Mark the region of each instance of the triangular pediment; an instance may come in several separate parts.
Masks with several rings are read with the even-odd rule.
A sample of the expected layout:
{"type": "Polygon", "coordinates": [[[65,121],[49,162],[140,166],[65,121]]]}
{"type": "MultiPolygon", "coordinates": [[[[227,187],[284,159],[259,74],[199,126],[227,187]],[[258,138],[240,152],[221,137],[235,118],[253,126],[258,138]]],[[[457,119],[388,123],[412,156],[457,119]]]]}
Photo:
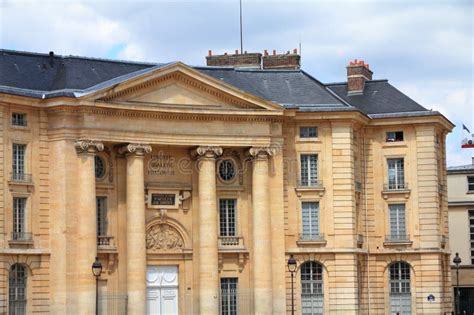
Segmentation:
{"type": "Polygon", "coordinates": [[[265,100],[217,80],[181,63],[178,63],[131,79],[104,90],[94,96],[95,101],[136,105],[144,105],[169,107],[177,107],[185,109],[232,110],[250,110],[282,112],[283,108],[279,105],[265,100]]]}

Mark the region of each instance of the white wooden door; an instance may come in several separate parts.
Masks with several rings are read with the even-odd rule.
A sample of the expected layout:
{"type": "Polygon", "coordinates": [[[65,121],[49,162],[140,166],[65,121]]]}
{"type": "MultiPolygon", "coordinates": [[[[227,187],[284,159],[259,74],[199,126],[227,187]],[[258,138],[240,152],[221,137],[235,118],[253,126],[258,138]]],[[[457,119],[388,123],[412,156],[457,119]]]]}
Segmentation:
{"type": "Polygon", "coordinates": [[[177,266],[148,266],[147,271],[147,315],[178,315],[178,271],[177,266]]]}

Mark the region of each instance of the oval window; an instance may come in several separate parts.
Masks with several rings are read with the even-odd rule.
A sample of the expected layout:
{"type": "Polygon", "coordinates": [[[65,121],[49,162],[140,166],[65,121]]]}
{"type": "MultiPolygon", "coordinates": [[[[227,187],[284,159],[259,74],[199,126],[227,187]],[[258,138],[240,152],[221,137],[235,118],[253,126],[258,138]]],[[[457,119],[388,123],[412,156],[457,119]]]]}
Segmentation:
{"type": "Polygon", "coordinates": [[[224,181],[231,181],[235,176],[235,166],[233,161],[229,159],[225,159],[227,160],[222,160],[219,165],[219,174],[220,178],[224,181]]]}
{"type": "Polygon", "coordinates": [[[104,159],[99,156],[95,156],[95,177],[97,178],[101,178],[105,175],[106,169],[105,163],[104,159]]]}

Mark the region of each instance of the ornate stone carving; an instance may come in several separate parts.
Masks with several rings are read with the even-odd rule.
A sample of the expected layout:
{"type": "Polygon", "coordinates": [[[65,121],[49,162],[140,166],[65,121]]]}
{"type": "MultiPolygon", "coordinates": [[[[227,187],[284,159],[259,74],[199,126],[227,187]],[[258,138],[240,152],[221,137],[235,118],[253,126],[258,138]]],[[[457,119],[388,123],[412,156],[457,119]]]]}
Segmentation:
{"type": "Polygon", "coordinates": [[[249,155],[254,158],[266,158],[270,156],[274,156],[278,151],[277,147],[272,146],[268,146],[266,147],[253,147],[249,149],[249,155]]]}
{"type": "Polygon", "coordinates": [[[195,153],[198,157],[215,158],[223,154],[223,150],[221,147],[215,146],[201,146],[197,148],[196,147],[195,153]]]}
{"type": "Polygon", "coordinates": [[[177,232],[174,228],[167,224],[158,224],[153,226],[147,231],[146,240],[146,249],[156,251],[161,251],[178,250],[184,248],[184,242],[178,231],[177,232]]]}
{"type": "Polygon", "coordinates": [[[127,145],[120,148],[119,151],[120,154],[135,154],[138,156],[142,156],[148,153],[152,153],[152,148],[150,145],[141,143],[131,143],[127,145]]]}
{"type": "Polygon", "coordinates": [[[98,141],[87,139],[78,139],[80,140],[76,140],[75,145],[76,151],[78,154],[85,153],[94,153],[102,151],[104,147],[103,143],[98,141]]]}

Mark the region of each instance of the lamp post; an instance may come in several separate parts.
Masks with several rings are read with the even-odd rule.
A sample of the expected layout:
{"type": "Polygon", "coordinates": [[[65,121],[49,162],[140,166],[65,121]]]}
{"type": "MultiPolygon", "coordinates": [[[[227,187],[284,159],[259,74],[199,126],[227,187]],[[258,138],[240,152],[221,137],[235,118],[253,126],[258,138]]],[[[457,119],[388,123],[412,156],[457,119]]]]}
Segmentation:
{"type": "Polygon", "coordinates": [[[96,308],[95,306],[96,311],[95,314],[98,315],[98,284],[99,278],[101,274],[102,269],[102,265],[97,256],[95,259],[95,260],[92,265],[92,272],[96,279],[96,308]]]}
{"type": "Polygon", "coordinates": [[[294,315],[294,283],[294,272],[296,271],[297,267],[297,262],[292,254],[291,254],[288,260],[287,265],[289,271],[291,275],[291,314],[294,315]]]}
{"type": "Polygon", "coordinates": [[[459,315],[460,313],[460,301],[459,282],[459,266],[461,262],[461,258],[460,258],[458,253],[456,253],[454,258],[453,261],[453,262],[456,266],[456,288],[455,305],[455,309],[456,315],[459,315]]]}

